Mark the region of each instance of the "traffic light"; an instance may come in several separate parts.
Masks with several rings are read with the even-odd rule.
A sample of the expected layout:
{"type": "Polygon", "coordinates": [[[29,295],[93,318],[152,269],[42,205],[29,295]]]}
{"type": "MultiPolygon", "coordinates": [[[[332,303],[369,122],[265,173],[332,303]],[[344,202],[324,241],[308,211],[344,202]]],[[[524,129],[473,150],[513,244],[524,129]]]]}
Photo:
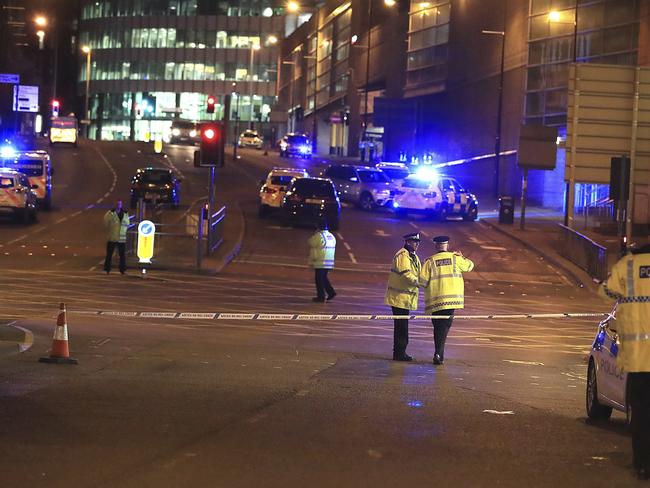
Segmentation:
{"type": "Polygon", "coordinates": [[[59,115],[60,106],[60,102],[57,100],[53,100],[52,103],[52,116],[54,117],[58,117],[59,115]]]}
{"type": "Polygon", "coordinates": [[[150,94],[143,96],[142,101],[139,108],[140,108],[142,117],[151,117],[155,116],[156,110],[156,97],[150,94]]]}
{"type": "Polygon", "coordinates": [[[211,95],[207,97],[207,105],[206,112],[210,114],[214,113],[215,111],[215,106],[216,100],[214,96],[211,95]]]}
{"type": "Polygon", "coordinates": [[[222,167],[224,163],[225,137],[222,123],[206,123],[201,125],[201,144],[199,153],[199,157],[195,159],[195,166],[200,167],[222,167]]]}

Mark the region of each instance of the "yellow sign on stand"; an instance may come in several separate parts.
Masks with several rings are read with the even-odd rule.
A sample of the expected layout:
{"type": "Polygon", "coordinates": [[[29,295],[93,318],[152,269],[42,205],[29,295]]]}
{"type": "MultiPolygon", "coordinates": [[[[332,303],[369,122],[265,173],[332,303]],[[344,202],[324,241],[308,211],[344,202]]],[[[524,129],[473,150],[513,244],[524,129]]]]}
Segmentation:
{"type": "Polygon", "coordinates": [[[156,154],[160,154],[162,151],[163,147],[163,143],[161,139],[157,138],[156,138],[154,142],[154,151],[156,154]]]}
{"type": "Polygon", "coordinates": [[[140,263],[151,263],[151,258],[153,257],[154,251],[155,224],[148,220],[143,220],[138,226],[138,233],[137,254],[140,263]]]}

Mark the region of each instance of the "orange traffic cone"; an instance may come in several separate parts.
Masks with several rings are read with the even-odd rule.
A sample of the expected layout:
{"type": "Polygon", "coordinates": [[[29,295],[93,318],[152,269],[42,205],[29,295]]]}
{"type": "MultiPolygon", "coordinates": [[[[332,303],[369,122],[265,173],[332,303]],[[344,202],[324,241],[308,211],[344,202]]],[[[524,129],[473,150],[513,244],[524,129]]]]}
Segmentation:
{"type": "Polygon", "coordinates": [[[79,362],[75,359],[70,357],[68,342],[67,325],[65,303],[60,303],[60,309],[54,334],[52,346],[49,357],[41,357],[38,362],[65,364],[76,364],[79,362]]]}

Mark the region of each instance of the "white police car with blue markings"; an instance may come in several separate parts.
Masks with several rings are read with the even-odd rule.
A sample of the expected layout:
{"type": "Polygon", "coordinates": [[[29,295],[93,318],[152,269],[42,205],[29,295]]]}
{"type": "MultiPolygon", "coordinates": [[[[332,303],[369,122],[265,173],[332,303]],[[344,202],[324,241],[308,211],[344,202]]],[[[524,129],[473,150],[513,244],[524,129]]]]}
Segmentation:
{"type": "Polygon", "coordinates": [[[444,220],[451,215],[460,215],[464,220],[473,221],[478,218],[478,199],[468,191],[454,178],[438,174],[429,168],[422,168],[419,172],[406,177],[399,188],[395,192],[392,204],[393,209],[398,217],[405,217],[411,213],[424,214],[444,220]]]}
{"type": "Polygon", "coordinates": [[[587,373],[586,398],[586,409],[588,417],[593,420],[604,420],[609,419],[614,409],[626,413],[628,424],[631,416],[631,410],[629,405],[627,373],[617,366],[616,359],[619,344],[614,311],[599,323],[596,336],[590,352],[587,373]]]}
{"type": "Polygon", "coordinates": [[[300,168],[288,168],[274,167],[268,174],[265,180],[260,181],[261,187],[259,192],[260,200],[258,214],[259,218],[264,218],[270,214],[274,209],[279,209],[282,205],[283,199],[289,186],[294,178],[309,177],[307,170],[300,168]]]}

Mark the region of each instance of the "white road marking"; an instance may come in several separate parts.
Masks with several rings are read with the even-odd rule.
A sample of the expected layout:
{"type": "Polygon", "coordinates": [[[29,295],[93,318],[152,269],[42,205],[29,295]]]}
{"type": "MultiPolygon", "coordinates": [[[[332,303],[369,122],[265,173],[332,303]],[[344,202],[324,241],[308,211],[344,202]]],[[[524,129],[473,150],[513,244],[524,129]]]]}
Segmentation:
{"type": "Polygon", "coordinates": [[[513,411],[499,411],[490,409],[487,409],[483,410],[483,413],[488,413],[498,415],[513,415],[516,413],[513,411]]]}
{"type": "Polygon", "coordinates": [[[351,261],[355,264],[357,264],[357,261],[353,253],[349,252],[349,257],[351,261]]]}
{"type": "Polygon", "coordinates": [[[533,365],[538,366],[542,366],[545,364],[541,362],[528,361],[514,360],[503,359],[505,360],[502,361],[507,362],[513,364],[533,365]]]}
{"type": "Polygon", "coordinates": [[[388,234],[382,229],[376,229],[374,234],[375,236],[384,237],[390,237],[390,234],[388,234]]]}
{"type": "Polygon", "coordinates": [[[487,250],[500,251],[506,251],[509,249],[499,246],[491,246],[481,245],[480,247],[483,249],[487,250]]]}
{"type": "Polygon", "coordinates": [[[351,247],[347,242],[343,242],[344,247],[349,251],[351,251],[351,247]]]}
{"type": "Polygon", "coordinates": [[[27,235],[21,235],[23,236],[19,236],[19,237],[5,243],[6,245],[10,245],[20,241],[28,237],[27,235]]]}

